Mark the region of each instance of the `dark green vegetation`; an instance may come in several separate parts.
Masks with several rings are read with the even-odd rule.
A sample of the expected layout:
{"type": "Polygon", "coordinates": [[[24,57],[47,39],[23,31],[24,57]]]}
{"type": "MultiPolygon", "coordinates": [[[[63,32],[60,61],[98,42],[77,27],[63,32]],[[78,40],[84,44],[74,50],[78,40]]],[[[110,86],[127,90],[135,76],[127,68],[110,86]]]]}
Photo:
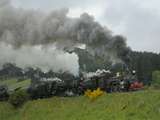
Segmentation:
{"type": "Polygon", "coordinates": [[[152,74],[152,79],[153,81],[152,80],[153,85],[159,88],[160,88],[160,71],[154,71],[152,74]]]}
{"type": "MultiPolygon", "coordinates": [[[[135,52],[130,50],[126,50],[126,52],[123,57],[123,53],[119,53],[121,57],[119,58],[124,62],[116,63],[118,64],[113,64],[107,59],[98,55],[93,56],[88,52],[86,50],[78,49],[78,48],[73,51],[74,52],[79,56],[80,74],[81,77],[81,72],[94,72],[98,69],[104,69],[108,70],[109,69],[115,73],[118,72],[123,72],[129,70],[129,71],[134,70],[136,70],[137,75],[138,79],[146,84],[151,84],[152,82],[152,72],[159,70],[160,70],[160,54],[151,53],[147,52],[135,52]]],[[[55,73],[52,71],[46,72],[48,73],[43,73],[40,68],[35,69],[31,68],[27,68],[24,70],[18,67],[15,64],[7,63],[6,64],[5,63],[0,71],[0,81],[5,80],[16,78],[17,79],[18,78],[19,80],[17,81],[20,81],[26,79],[32,79],[34,75],[38,73],[40,76],[41,77],[57,77],[63,80],[72,78],[76,79],[73,75],[66,73],[55,73]]],[[[117,48],[118,50],[118,45],[117,48]]]]}
{"type": "Polygon", "coordinates": [[[18,79],[14,78],[16,79],[12,79],[0,80],[0,85],[6,85],[7,86],[9,90],[13,90],[19,88],[25,89],[25,88],[29,87],[29,86],[31,82],[32,81],[28,79],[24,80],[18,81],[18,79]]]}
{"type": "Polygon", "coordinates": [[[130,65],[129,65],[131,69],[135,69],[137,71],[137,75],[139,79],[140,80],[147,84],[151,84],[152,83],[151,79],[152,81],[152,72],[159,70],[160,70],[160,54],[156,54],[147,52],[132,52],[131,55],[131,60],[130,65]]]}
{"type": "Polygon", "coordinates": [[[55,97],[47,99],[37,100],[27,102],[22,108],[16,109],[12,107],[9,103],[5,102],[0,102],[0,120],[159,120],[160,116],[160,91],[156,90],[147,90],[143,91],[130,93],[121,93],[107,94],[100,97],[94,101],[91,101],[87,98],[83,96],[79,97],[67,98],[59,97],[55,97]]]}
{"type": "Polygon", "coordinates": [[[138,79],[146,84],[151,84],[152,78],[152,72],[159,70],[160,70],[160,54],[153,53],[149,52],[143,52],[127,51],[127,56],[123,57],[123,55],[121,55],[121,58],[124,63],[118,63],[113,65],[108,61],[101,57],[95,56],[90,55],[89,53],[83,50],[77,49],[74,51],[78,54],[79,58],[80,69],[81,71],[85,71],[89,72],[91,71],[95,71],[98,69],[109,69],[116,72],[124,71],[128,69],[129,70],[136,70],[137,75],[138,79]]]}
{"type": "Polygon", "coordinates": [[[18,90],[14,92],[9,96],[9,103],[11,104],[16,108],[20,107],[21,106],[28,100],[29,100],[29,94],[24,90],[18,90]]]}

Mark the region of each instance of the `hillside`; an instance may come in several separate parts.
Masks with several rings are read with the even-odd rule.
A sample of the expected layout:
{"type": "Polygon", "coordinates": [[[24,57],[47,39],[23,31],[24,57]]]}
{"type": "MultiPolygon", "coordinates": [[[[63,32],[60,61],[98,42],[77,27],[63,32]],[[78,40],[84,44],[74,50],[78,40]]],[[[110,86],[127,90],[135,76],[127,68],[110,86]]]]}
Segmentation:
{"type": "Polygon", "coordinates": [[[96,100],[95,101],[91,101],[87,98],[82,96],[80,97],[66,98],[55,97],[47,99],[37,100],[27,102],[23,107],[17,110],[15,110],[12,106],[5,102],[0,102],[0,120],[159,120],[160,116],[160,95],[158,90],[147,90],[143,91],[130,93],[119,93],[107,94],[100,97],[96,100]]]}
{"type": "Polygon", "coordinates": [[[23,89],[27,88],[30,84],[31,82],[32,81],[28,79],[24,80],[18,81],[18,79],[14,78],[16,79],[7,79],[2,81],[1,79],[0,81],[0,85],[4,85],[8,86],[9,91],[10,90],[13,90],[20,87],[23,89]]]}

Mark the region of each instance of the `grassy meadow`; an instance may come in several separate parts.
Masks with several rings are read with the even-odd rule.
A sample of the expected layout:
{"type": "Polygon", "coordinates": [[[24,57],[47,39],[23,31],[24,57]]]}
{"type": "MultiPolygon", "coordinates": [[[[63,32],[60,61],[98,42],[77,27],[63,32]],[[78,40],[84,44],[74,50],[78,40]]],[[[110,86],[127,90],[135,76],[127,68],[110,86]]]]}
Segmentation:
{"type": "Polygon", "coordinates": [[[76,97],[54,97],[46,99],[41,99],[37,100],[29,101],[22,106],[21,108],[17,109],[13,108],[11,105],[6,102],[0,102],[0,120],[159,120],[160,118],[160,91],[158,90],[147,90],[143,91],[127,93],[120,93],[106,94],[100,97],[93,101],[92,101],[88,98],[84,96],[76,97]]]}

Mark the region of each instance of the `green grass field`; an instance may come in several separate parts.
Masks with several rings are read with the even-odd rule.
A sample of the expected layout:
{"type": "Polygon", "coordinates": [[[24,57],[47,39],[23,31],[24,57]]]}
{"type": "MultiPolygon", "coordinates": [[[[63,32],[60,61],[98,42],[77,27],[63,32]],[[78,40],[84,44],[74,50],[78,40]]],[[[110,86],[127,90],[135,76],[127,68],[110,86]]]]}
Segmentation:
{"type": "Polygon", "coordinates": [[[27,102],[23,107],[18,109],[14,109],[11,105],[6,102],[0,102],[0,120],[159,120],[160,118],[160,91],[158,90],[144,90],[146,91],[142,91],[130,93],[119,93],[107,94],[102,96],[98,98],[94,101],[89,100],[88,98],[84,96],[68,98],[59,97],[55,97],[47,99],[36,100],[27,102]]]}
{"type": "Polygon", "coordinates": [[[14,79],[9,79],[1,81],[0,80],[0,85],[7,85],[9,89],[9,90],[13,90],[20,87],[23,89],[24,88],[26,88],[30,85],[31,81],[32,80],[26,80],[20,81],[18,82],[16,78],[14,79]]]}

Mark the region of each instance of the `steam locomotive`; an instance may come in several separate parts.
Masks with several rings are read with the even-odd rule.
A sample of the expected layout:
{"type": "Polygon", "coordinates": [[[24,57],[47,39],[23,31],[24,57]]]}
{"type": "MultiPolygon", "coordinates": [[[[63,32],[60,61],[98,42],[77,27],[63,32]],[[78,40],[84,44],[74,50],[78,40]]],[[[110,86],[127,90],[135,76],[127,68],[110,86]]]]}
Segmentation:
{"type": "Polygon", "coordinates": [[[99,88],[102,90],[108,92],[106,93],[119,92],[125,92],[138,90],[143,88],[143,84],[141,82],[137,81],[136,76],[134,71],[132,75],[119,75],[118,72],[116,76],[109,71],[103,70],[97,70],[96,72],[92,73],[93,72],[87,73],[83,73],[83,77],[82,75],[78,80],[62,80],[58,78],[34,78],[34,80],[32,81],[36,81],[38,82],[33,82],[30,86],[27,91],[31,96],[33,99],[50,97],[51,96],[76,96],[84,94],[84,92],[88,89],[93,90],[99,88]]]}

